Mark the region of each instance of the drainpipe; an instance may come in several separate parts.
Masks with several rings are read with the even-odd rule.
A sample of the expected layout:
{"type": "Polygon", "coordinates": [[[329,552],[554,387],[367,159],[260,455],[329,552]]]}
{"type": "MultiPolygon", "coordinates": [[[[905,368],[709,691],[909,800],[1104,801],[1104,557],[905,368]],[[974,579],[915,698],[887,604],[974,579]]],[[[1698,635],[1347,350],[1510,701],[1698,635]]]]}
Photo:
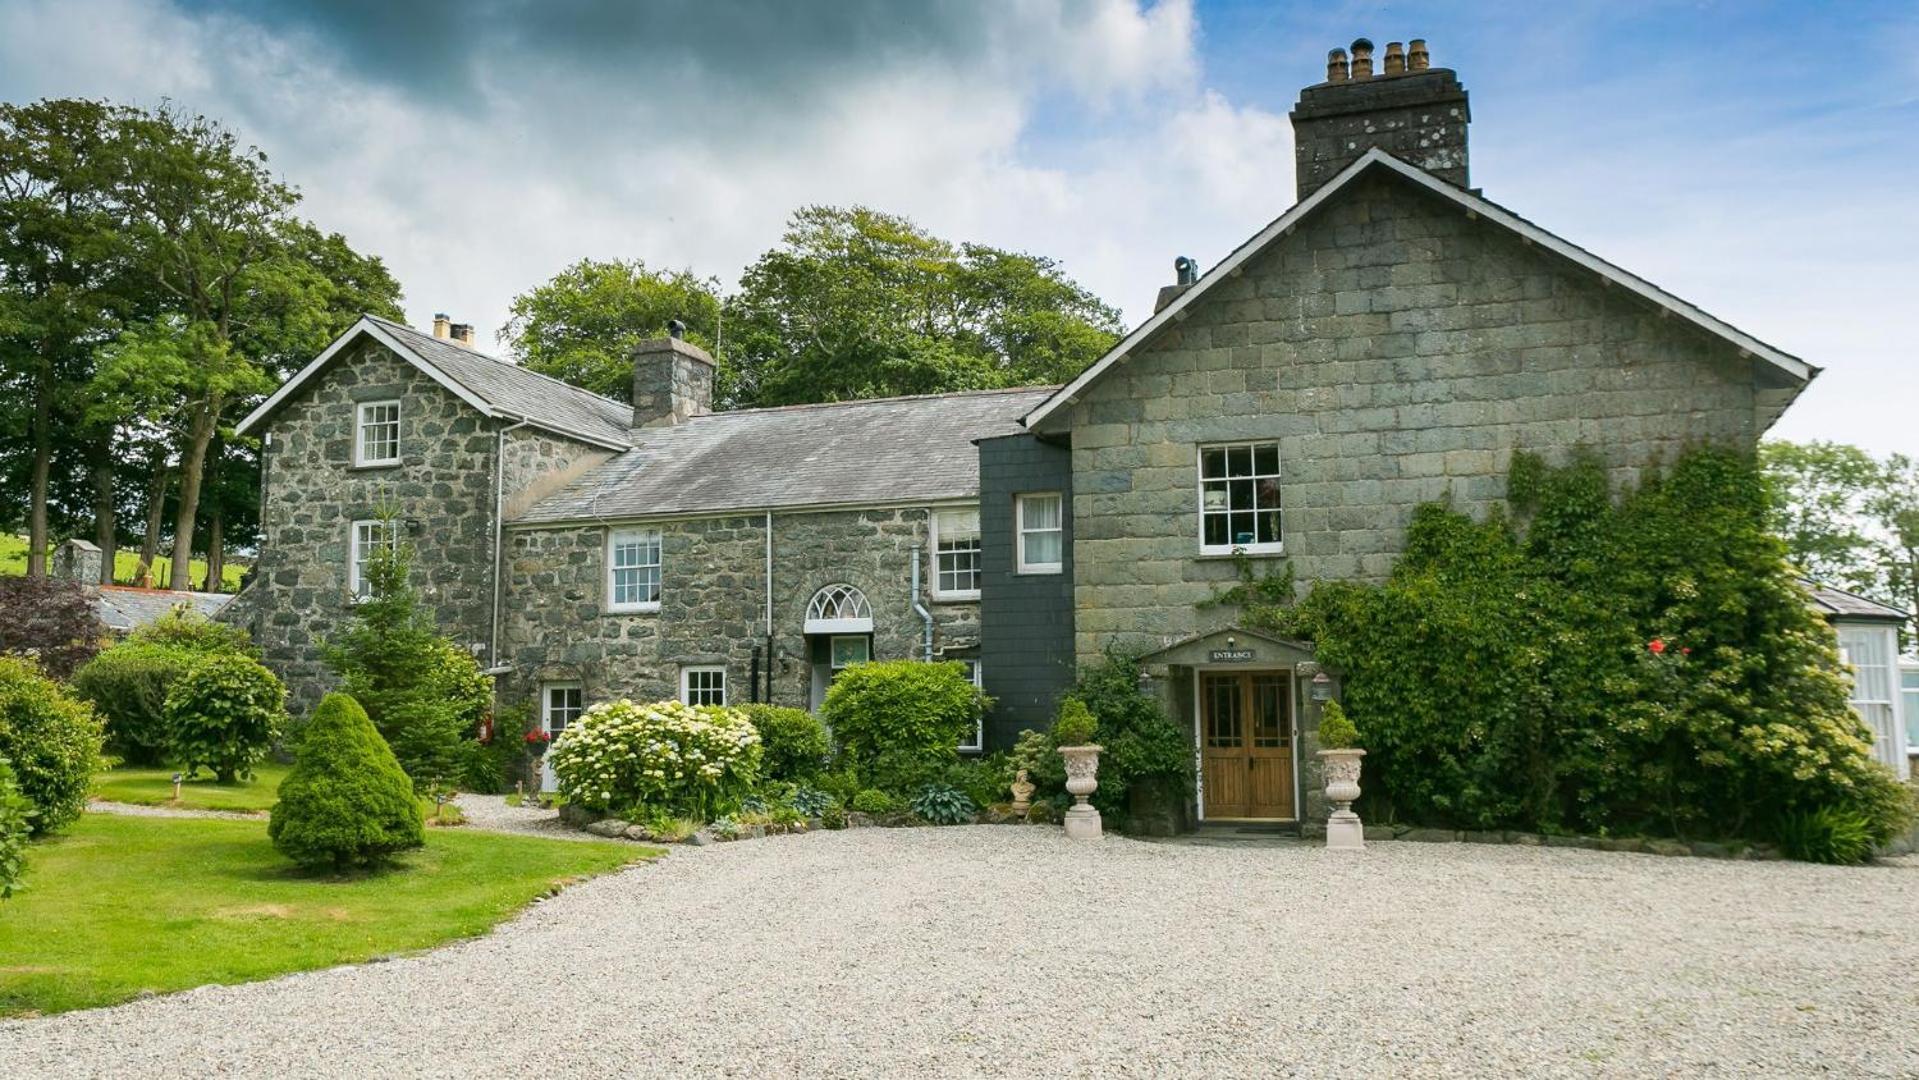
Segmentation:
{"type": "MultiPolygon", "coordinates": [[[[773,517],[769,508],[764,513],[764,605],[765,669],[763,700],[769,705],[773,703],[774,651],[773,620],[773,517]]],[[[760,694],[760,689],[756,684],[755,692],[760,694]]]]}
{"type": "Polygon", "coordinates": [[[501,665],[498,650],[499,646],[504,552],[503,533],[504,453],[507,433],[530,424],[529,420],[523,417],[516,422],[499,430],[496,437],[496,451],[494,463],[494,497],[492,511],[492,536],[493,556],[489,642],[489,666],[487,674],[493,675],[504,674],[507,669],[501,665]]]}
{"type": "Polygon", "coordinates": [[[934,623],[932,613],[922,604],[920,583],[921,567],[921,559],[924,549],[924,544],[915,546],[912,562],[911,577],[912,609],[921,618],[924,628],[924,661],[931,663],[934,657],[934,623]]]}

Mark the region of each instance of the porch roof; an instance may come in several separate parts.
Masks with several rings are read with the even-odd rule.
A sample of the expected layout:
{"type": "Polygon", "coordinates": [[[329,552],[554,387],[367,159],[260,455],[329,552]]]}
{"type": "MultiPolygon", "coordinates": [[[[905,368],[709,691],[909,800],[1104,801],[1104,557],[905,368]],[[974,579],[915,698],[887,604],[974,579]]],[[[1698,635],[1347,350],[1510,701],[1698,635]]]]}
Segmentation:
{"type": "Polygon", "coordinates": [[[1312,661],[1315,654],[1312,644],[1281,637],[1264,631],[1231,625],[1197,634],[1165,646],[1141,657],[1140,662],[1145,664],[1194,665],[1224,662],[1243,663],[1256,666],[1262,663],[1294,664],[1312,661]],[[1245,660],[1224,661],[1214,658],[1214,652],[1247,652],[1254,654],[1245,660]]]}

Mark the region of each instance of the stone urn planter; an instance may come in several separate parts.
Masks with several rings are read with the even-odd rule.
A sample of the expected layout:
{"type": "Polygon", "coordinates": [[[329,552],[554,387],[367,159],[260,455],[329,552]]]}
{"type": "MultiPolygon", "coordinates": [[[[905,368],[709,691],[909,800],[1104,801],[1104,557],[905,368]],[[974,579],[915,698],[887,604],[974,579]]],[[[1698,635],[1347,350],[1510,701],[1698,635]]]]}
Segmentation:
{"type": "Polygon", "coordinates": [[[1365,850],[1362,820],[1350,807],[1361,794],[1359,783],[1362,761],[1366,751],[1359,748],[1318,750],[1325,779],[1325,795],[1335,808],[1330,815],[1327,824],[1326,846],[1330,850],[1365,850]]]}
{"type": "Polygon", "coordinates": [[[1037,787],[1028,779],[1028,769],[1019,769],[1016,778],[1010,786],[1010,792],[1012,796],[1011,811],[1016,814],[1025,815],[1030,809],[1032,796],[1037,787]]]}
{"type": "Polygon", "coordinates": [[[1097,788],[1098,758],[1104,747],[1089,745],[1065,746],[1058,748],[1065,762],[1067,791],[1075,797],[1075,804],[1064,814],[1064,826],[1067,837],[1077,839],[1099,839],[1103,833],[1100,813],[1087,801],[1097,788]]]}

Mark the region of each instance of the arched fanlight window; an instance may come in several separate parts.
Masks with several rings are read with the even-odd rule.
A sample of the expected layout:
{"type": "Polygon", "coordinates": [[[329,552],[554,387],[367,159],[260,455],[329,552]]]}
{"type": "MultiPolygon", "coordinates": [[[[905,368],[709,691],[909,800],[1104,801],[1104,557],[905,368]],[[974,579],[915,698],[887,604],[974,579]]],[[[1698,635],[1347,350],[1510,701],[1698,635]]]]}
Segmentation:
{"type": "Polygon", "coordinates": [[[809,604],[804,624],[804,632],[808,634],[839,634],[870,633],[873,629],[872,611],[862,592],[851,585],[840,583],[824,587],[816,593],[809,604]]]}

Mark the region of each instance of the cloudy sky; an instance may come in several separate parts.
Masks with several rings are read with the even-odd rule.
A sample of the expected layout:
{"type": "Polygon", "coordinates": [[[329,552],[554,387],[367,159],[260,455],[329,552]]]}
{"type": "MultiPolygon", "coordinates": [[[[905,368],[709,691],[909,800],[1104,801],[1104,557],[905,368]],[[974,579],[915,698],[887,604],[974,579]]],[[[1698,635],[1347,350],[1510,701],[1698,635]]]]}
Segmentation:
{"type": "Polygon", "coordinates": [[[85,95],[151,105],[165,99],[226,120],[305,193],[304,214],[390,263],[416,325],[441,310],[493,332],[514,296],[581,256],[636,258],[733,282],[803,203],[865,204],[909,215],[941,235],[1044,253],[1137,321],[1180,253],[1210,265],[1293,201],[1289,111],[1299,87],[1322,78],[1325,50],[1362,34],[1379,41],[1426,37],[1437,65],[1457,68],[1473,99],[1472,178],[1493,199],[1827,370],[1775,432],[1919,454],[1919,349],[1909,328],[1919,293],[1919,5],[1619,1],[1487,4],[1084,0],[655,0],[295,3],[290,0],[0,0],[0,100],[85,95]]]}

